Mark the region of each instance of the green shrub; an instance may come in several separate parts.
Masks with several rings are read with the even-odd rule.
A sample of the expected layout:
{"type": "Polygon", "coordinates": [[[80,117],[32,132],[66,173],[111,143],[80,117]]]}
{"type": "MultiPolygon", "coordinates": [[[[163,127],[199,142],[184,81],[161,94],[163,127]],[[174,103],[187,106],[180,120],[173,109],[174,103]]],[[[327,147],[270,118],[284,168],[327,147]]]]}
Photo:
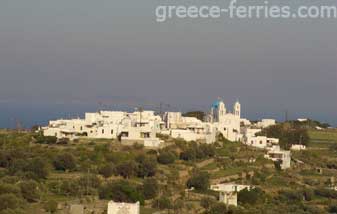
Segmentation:
{"type": "Polygon", "coordinates": [[[166,197],[160,197],[160,198],[155,200],[152,205],[153,208],[162,209],[160,210],[167,209],[172,209],[172,203],[170,199],[166,197]]]}
{"type": "Polygon", "coordinates": [[[259,202],[263,202],[265,197],[264,194],[264,193],[260,188],[256,188],[249,190],[247,188],[239,192],[238,193],[238,202],[242,203],[243,204],[247,204],[254,205],[258,203],[259,202]]]}
{"type": "Polygon", "coordinates": [[[39,184],[35,181],[31,180],[29,181],[24,181],[20,183],[20,187],[22,195],[28,202],[35,202],[39,200],[40,196],[40,191],[38,185],[39,184]]]}
{"type": "Polygon", "coordinates": [[[174,163],[174,162],[176,159],[176,157],[174,153],[169,151],[164,151],[160,153],[157,159],[157,161],[161,164],[170,164],[174,163]]]}
{"type": "Polygon", "coordinates": [[[74,170],[76,167],[76,160],[74,156],[72,154],[68,153],[61,153],[56,156],[53,162],[53,164],[56,170],[60,170],[64,171],[69,170],[74,170]]]}
{"type": "Polygon", "coordinates": [[[58,203],[54,200],[50,200],[48,201],[44,204],[44,208],[47,212],[54,213],[58,210],[57,209],[58,203]]]}
{"type": "Polygon", "coordinates": [[[156,197],[159,191],[159,187],[158,183],[155,179],[149,178],[147,179],[145,179],[143,185],[142,189],[144,197],[146,200],[151,199],[156,197]]]}
{"type": "Polygon", "coordinates": [[[138,201],[142,204],[144,204],[144,198],[143,196],[136,186],[126,181],[114,181],[116,182],[111,182],[101,186],[99,189],[99,195],[100,199],[103,199],[112,200],[116,202],[125,202],[134,203],[138,201]]]}
{"type": "Polygon", "coordinates": [[[187,182],[187,187],[190,188],[194,187],[197,190],[205,191],[206,190],[209,188],[209,179],[210,177],[208,173],[206,172],[195,172],[192,176],[187,182]]]}

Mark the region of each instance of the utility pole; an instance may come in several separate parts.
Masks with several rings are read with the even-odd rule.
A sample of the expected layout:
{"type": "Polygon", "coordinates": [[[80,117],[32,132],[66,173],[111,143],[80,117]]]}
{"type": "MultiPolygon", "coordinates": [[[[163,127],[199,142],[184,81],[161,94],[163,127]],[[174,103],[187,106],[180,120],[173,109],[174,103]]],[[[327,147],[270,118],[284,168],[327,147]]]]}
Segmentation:
{"type": "Polygon", "coordinates": [[[289,121],[288,120],[288,110],[286,109],[284,113],[285,113],[285,122],[289,121]]]}

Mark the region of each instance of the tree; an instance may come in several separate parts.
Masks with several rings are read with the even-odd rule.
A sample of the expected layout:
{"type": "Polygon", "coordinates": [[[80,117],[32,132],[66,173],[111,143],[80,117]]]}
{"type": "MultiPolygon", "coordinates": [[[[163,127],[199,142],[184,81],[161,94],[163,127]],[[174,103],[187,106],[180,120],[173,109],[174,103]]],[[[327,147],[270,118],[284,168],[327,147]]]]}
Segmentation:
{"type": "Polygon", "coordinates": [[[146,157],[146,158],[139,160],[138,159],[138,163],[137,176],[142,178],[147,177],[151,177],[155,175],[157,168],[157,163],[155,159],[149,158],[146,157]]]}
{"type": "Polygon", "coordinates": [[[238,193],[238,202],[245,204],[248,204],[253,205],[259,202],[264,200],[264,193],[261,189],[257,188],[256,188],[249,190],[247,188],[245,189],[244,189],[239,192],[238,193]]]}
{"type": "Polygon", "coordinates": [[[107,164],[105,165],[100,168],[99,169],[99,175],[100,173],[103,177],[107,178],[111,177],[114,173],[114,168],[112,164],[107,164]]]}
{"type": "Polygon", "coordinates": [[[261,135],[274,138],[278,138],[280,141],[280,145],[284,148],[290,148],[292,144],[297,144],[302,143],[300,144],[307,145],[309,142],[309,136],[306,128],[305,128],[299,123],[289,122],[285,122],[287,123],[282,123],[272,126],[266,128],[262,130],[263,131],[257,134],[261,135]]]}
{"type": "Polygon", "coordinates": [[[209,185],[209,179],[210,177],[208,173],[206,172],[197,172],[192,175],[192,176],[187,182],[187,187],[190,188],[194,187],[196,190],[200,190],[204,191],[208,189],[209,185]]]}
{"type": "Polygon", "coordinates": [[[146,200],[151,199],[157,196],[159,187],[158,183],[155,179],[149,178],[144,180],[143,186],[142,188],[144,197],[146,200]]]}
{"type": "Polygon", "coordinates": [[[137,189],[134,185],[126,181],[114,181],[116,182],[111,182],[104,185],[99,188],[99,195],[100,199],[103,199],[112,200],[116,202],[123,202],[134,203],[138,201],[142,204],[144,204],[144,198],[143,196],[137,189]]]}
{"type": "Polygon", "coordinates": [[[9,172],[12,175],[22,172],[28,177],[32,179],[46,179],[49,173],[49,166],[48,162],[44,159],[37,157],[35,158],[27,160],[20,159],[14,160],[10,167],[9,172]]]}
{"type": "Polygon", "coordinates": [[[116,174],[121,176],[126,179],[131,177],[135,175],[136,175],[137,169],[137,164],[133,161],[129,161],[120,164],[116,166],[115,171],[116,174]]]}
{"type": "Polygon", "coordinates": [[[21,193],[24,198],[29,202],[35,202],[39,200],[40,196],[40,192],[38,187],[38,183],[36,181],[30,180],[28,181],[24,181],[21,183],[20,184],[21,193]]]}
{"type": "Polygon", "coordinates": [[[176,157],[174,153],[169,151],[164,151],[160,153],[157,159],[157,161],[161,164],[170,164],[174,163],[174,162],[176,159],[176,157]]]}
{"type": "Polygon", "coordinates": [[[192,112],[187,112],[183,114],[183,116],[190,117],[194,117],[202,121],[204,120],[205,116],[205,112],[201,111],[190,111],[192,112]]]}
{"type": "Polygon", "coordinates": [[[189,148],[185,150],[180,153],[180,159],[187,161],[192,161],[196,159],[196,149],[194,148],[189,148]]]}
{"type": "Polygon", "coordinates": [[[53,162],[53,164],[56,170],[60,170],[64,171],[69,170],[74,170],[76,167],[76,162],[75,158],[72,154],[68,153],[61,153],[56,156],[53,162]]]}
{"type": "Polygon", "coordinates": [[[45,179],[46,179],[49,174],[50,168],[49,170],[49,165],[47,161],[47,160],[40,158],[36,157],[38,158],[34,158],[30,161],[29,161],[27,166],[25,170],[25,171],[29,171],[33,173],[38,177],[36,178],[45,179]]]}

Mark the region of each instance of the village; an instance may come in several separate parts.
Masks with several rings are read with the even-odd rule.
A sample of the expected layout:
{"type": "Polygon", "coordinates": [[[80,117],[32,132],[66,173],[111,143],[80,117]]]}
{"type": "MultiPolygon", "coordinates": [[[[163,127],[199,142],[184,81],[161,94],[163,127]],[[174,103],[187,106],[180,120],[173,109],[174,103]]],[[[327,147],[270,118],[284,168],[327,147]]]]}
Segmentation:
{"type": "MultiPolygon", "coordinates": [[[[73,140],[79,138],[102,139],[116,139],[123,145],[141,144],[146,148],[165,148],[165,141],[157,136],[168,136],[174,139],[181,139],[187,142],[197,142],[201,144],[214,144],[220,136],[227,140],[265,151],[264,158],[272,161],[278,164],[281,170],[286,170],[291,167],[291,150],[299,151],[307,149],[305,145],[297,144],[292,144],[290,150],[282,150],[279,144],[279,139],[261,135],[261,130],[277,124],[275,119],[263,119],[257,122],[252,122],[247,119],[241,117],[241,105],[237,100],[233,105],[232,109],[228,109],[223,101],[219,99],[212,104],[209,112],[201,119],[189,116],[183,116],[183,112],[166,112],[161,115],[156,115],[154,111],[143,110],[143,109],[134,112],[110,111],[101,111],[93,113],[85,113],[84,119],[62,119],[50,121],[49,125],[40,129],[45,136],[53,136],[59,139],[69,139],[73,140]]],[[[220,183],[209,186],[209,188],[214,191],[219,192],[219,201],[223,203],[227,206],[237,206],[237,193],[243,190],[250,190],[256,188],[253,186],[236,184],[234,183],[220,183]]],[[[115,202],[111,201],[108,206],[108,214],[115,214],[119,213],[132,214],[140,214],[139,202],[132,204],[115,202]]]]}

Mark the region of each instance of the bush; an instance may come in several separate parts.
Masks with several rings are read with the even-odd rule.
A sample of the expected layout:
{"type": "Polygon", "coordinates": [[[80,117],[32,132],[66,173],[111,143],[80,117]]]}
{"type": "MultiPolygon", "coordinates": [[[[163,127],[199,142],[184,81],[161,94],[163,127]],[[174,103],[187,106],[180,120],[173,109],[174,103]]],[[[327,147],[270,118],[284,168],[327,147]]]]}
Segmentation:
{"type": "Polygon", "coordinates": [[[54,136],[43,136],[42,133],[40,134],[36,137],[36,143],[41,144],[56,144],[57,140],[58,139],[54,136]]]}
{"type": "Polygon", "coordinates": [[[209,197],[205,197],[201,199],[200,204],[204,209],[209,210],[216,202],[215,200],[209,197]]]}
{"type": "Polygon", "coordinates": [[[22,202],[23,203],[21,199],[17,197],[13,194],[11,193],[7,193],[9,194],[4,194],[0,195],[0,211],[7,209],[15,209],[22,206],[22,202]]]}
{"type": "Polygon", "coordinates": [[[0,195],[2,194],[6,194],[11,193],[17,196],[19,196],[21,192],[20,188],[19,188],[16,186],[12,184],[7,184],[4,183],[0,184],[0,195]]]}
{"type": "Polygon", "coordinates": [[[194,187],[197,190],[205,191],[206,190],[209,188],[209,179],[210,177],[208,173],[206,172],[197,172],[192,175],[192,176],[187,182],[187,187],[190,188],[194,187]]]}
{"type": "Polygon", "coordinates": [[[271,126],[262,130],[262,132],[258,134],[261,135],[269,137],[278,138],[280,141],[280,145],[284,148],[290,148],[292,144],[299,144],[297,143],[301,142],[301,144],[306,145],[309,143],[309,136],[306,129],[301,126],[300,124],[291,122],[285,122],[287,123],[276,124],[278,125],[271,126]]]}
{"type": "Polygon", "coordinates": [[[149,179],[151,178],[144,180],[143,186],[142,188],[144,197],[146,200],[154,198],[157,196],[159,190],[159,186],[157,181],[154,179],[149,179]]]}
{"type": "Polygon", "coordinates": [[[209,214],[226,214],[227,212],[227,208],[226,204],[222,203],[218,203],[220,202],[213,204],[210,209],[209,212],[209,214]]]}
{"type": "Polygon", "coordinates": [[[177,159],[176,158],[175,154],[169,151],[164,151],[160,153],[157,159],[157,161],[161,164],[170,164],[175,163],[173,162],[177,159]]]}
{"type": "Polygon", "coordinates": [[[147,177],[151,177],[155,175],[157,168],[157,163],[155,159],[149,158],[142,155],[138,158],[137,159],[138,164],[137,171],[137,176],[142,178],[147,177]]]}
{"type": "Polygon", "coordinates": [[[238,202],[245,204],[255,205],[256,204],[260,201],[263,201],[264,199],[264,193],[261,189],[257,188],[256,188],[249,190],[247,188],[239,192],[238,193],[238,202]]]}
{"type": "Polygon", "coordinates": [[[60,170],[64,171],[69,170],[74,170],[76,167],[76,162],[75,158],[72,154],[68,153],[63,153],[56,156],[53,162],[53,164],[56,170],[60,170]]]}
{"type": "Polygon", "coordinates": [[[302,201],[303,197],[303,194],[300,192],[295,191],[291,190],[290,191],[282,190],[280,191],[279,192],[279,199],[282,201],[286,202],[290,202],[294,203],[302,201]]]}
{"type": "Polygon", "coordinates": [[[24,182],[20,183],[20,187],[22,195],[28,202],[35,202],[39,200],[40,196],[40,192],[38,187],[38,183],[32,180],[28,181],[22,181],[24,182]]]}
{"type": "Polygon", "coordinates": [[[129,161],[120,164],[116,166],[115,171],[116,175],[119,175],[126,179],[127,178],[129,178],[135,175],[136,175],[137,171],[137,164],[133,161],[129,161]]]}
{"type": "Polygon", "coordinates": [[[328,209],[328,212],[331,213],[337,213],[337,206],[335,203],[334,205],[330,205],[328,209]]]}
{"type": "Polygon", "coordinates": [[[111,182],[107,184],[100,187],[99,190],[99,195],[100,199],[103,199],[112,200],[116,202],[123,202],[134,203],[138,201],[142,204],[144,204],[144,198],[143,196],[134,185],[126,181],[118,181],[116,182],[111,182]]]}
{"type": "Polygon", "coordinates": [[[48,201],[44,204],[44,208],[47,212],[54,213],[57,211],[57,207],[58,203],[54,200],[50,200],[48,201]]]}
{"type": "Polygon", "coordinates": [[[337,192],[333,190],[327,189],[317,189],[315,190],[314,191],[315,195],[322,197],[328,198],[337,199],[337,192]]]}
{"type": "Polygon", "coordinates": [[[307,201],[311,201],[314,197],[314,191],[311,189],[307,189],[309,188],[305,189],[304,188],[303,193],[304,199],[307,201]]]}
{"type": "Polygon", "coordinates": [[[40,158],[34,158],[27,161],[28,160],[19,159],[14,161],[9,170],[10,174],[14,175],[20,172],[22,172],[26,173],[26,176],[33,179],[46,179],[49,173],[49,166],[47,160],[40,158]]]}
{"type": "Polygon", "coordinates": [[[153,202],[152,207],[163,210],[164,209],[170,209],[172,208],[172,204],[170,199],[166,197],[162,197],[158,199],[153,202]]]}
{"type": "Polygon", "coordinates": [[[183,160],[188,161],[192,161],[196,159],[196,150],[192,148],[188,148],[187,150],[181,152],[180,155],[180,159],[183,160]]]}
{"type": "Polygon", "coordinates": [[[107,178],[111,177],[114,173],[114,168],[112,164],[107,164],[102,167],[98,169],[99,173],[100,174],[104,177],[107,178]]]}

